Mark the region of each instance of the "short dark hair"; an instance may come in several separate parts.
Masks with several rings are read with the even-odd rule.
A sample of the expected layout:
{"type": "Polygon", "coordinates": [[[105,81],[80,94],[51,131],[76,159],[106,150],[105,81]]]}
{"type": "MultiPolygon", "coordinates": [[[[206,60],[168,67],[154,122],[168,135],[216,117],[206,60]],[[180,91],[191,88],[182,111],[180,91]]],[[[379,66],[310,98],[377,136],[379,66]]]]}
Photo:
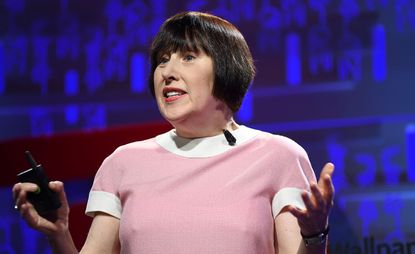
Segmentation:
{"type": "Polygon", "coordinates": [[[213,96],[220,100],[224,101],[230,109],[234,112],[238,111],[249,86],[255,75],[255,68],[250,50],[243,36],[237,28],[229,22],[219,17],[210,14],[198,12],[184,12],[175,15],[165,21],[161,27],[152,44],[150,53],[151,63],[151,72],[149,78],[149,89],[154,97],[154,82],[153,78],[154,72],[160,61],[160,59],[163,55],[178,51],[194,51],[198,52],[201,49],[209,56],[213,58],[214,72],[215,77],[214,79],[213,96]]]}

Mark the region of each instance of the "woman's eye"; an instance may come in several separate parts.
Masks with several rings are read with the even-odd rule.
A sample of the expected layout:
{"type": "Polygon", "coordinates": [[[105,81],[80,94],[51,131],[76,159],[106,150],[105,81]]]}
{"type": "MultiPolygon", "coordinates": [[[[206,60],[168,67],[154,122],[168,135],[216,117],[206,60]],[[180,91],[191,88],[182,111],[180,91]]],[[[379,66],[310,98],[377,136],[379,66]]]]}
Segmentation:
{"type": "Polygon", "coordinates": [[[169,58],[165,57],[161,57],[159,61],[159,64],[164,64],[168,62],[169,60],[169,58]]]}
{"type": "Polygon", "coordinates": [[[185,61],[191,61],[196,58],[195,57],[195,56],[188,54],[189,55],[185,55],[184,58],[185,61]]]}

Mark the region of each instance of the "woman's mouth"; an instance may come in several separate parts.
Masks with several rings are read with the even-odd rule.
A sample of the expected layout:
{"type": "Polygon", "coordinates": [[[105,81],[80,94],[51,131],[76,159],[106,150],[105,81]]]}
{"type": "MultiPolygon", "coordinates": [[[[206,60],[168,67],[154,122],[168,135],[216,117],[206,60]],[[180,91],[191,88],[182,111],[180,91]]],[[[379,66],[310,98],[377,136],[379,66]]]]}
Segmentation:
{"type": "Polygon", "coordinates": [[[178,99],[185,94],[187,93],[183,91],[178,89],[165,89],[163,92],[164,97],[166,102],[172,102],[178,99]]]}

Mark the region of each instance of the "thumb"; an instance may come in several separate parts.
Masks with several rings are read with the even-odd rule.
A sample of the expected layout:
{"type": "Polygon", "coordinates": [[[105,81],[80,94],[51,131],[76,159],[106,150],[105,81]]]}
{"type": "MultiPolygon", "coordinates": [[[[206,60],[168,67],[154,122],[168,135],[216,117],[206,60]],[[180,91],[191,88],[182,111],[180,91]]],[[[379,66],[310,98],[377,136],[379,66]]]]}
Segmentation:
{"type": "Polygon", "coordinates": [[[63,182],[59,181],[50,181],[49,184],[49,188],[55,192],[59,193],[60,192],[63,190],[63,182]]]}
{"type": "Polygon", "coordinates": [[[64,186],[63,182],[59,181],[52,181],[50,182],[49,183],[49,188],[53,191],[58,194],[60,202],[62,203],[62,205],[68,206],[68,203],[66,195],[64,188],[64,186]]]}

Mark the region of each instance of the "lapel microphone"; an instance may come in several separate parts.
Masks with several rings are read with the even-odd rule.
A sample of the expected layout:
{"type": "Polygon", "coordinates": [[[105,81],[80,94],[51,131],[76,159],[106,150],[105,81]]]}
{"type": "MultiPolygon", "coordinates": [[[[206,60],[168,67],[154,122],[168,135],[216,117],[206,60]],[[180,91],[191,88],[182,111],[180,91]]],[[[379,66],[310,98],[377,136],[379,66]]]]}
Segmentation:
{"type": "Polygon", "coordinates": [[[230,146],[234,146],[236,142],[236,138],[228,131],[229,130],[223,129],[223,132],[225,137],[228,142],[228,143],[230,146]]]}

